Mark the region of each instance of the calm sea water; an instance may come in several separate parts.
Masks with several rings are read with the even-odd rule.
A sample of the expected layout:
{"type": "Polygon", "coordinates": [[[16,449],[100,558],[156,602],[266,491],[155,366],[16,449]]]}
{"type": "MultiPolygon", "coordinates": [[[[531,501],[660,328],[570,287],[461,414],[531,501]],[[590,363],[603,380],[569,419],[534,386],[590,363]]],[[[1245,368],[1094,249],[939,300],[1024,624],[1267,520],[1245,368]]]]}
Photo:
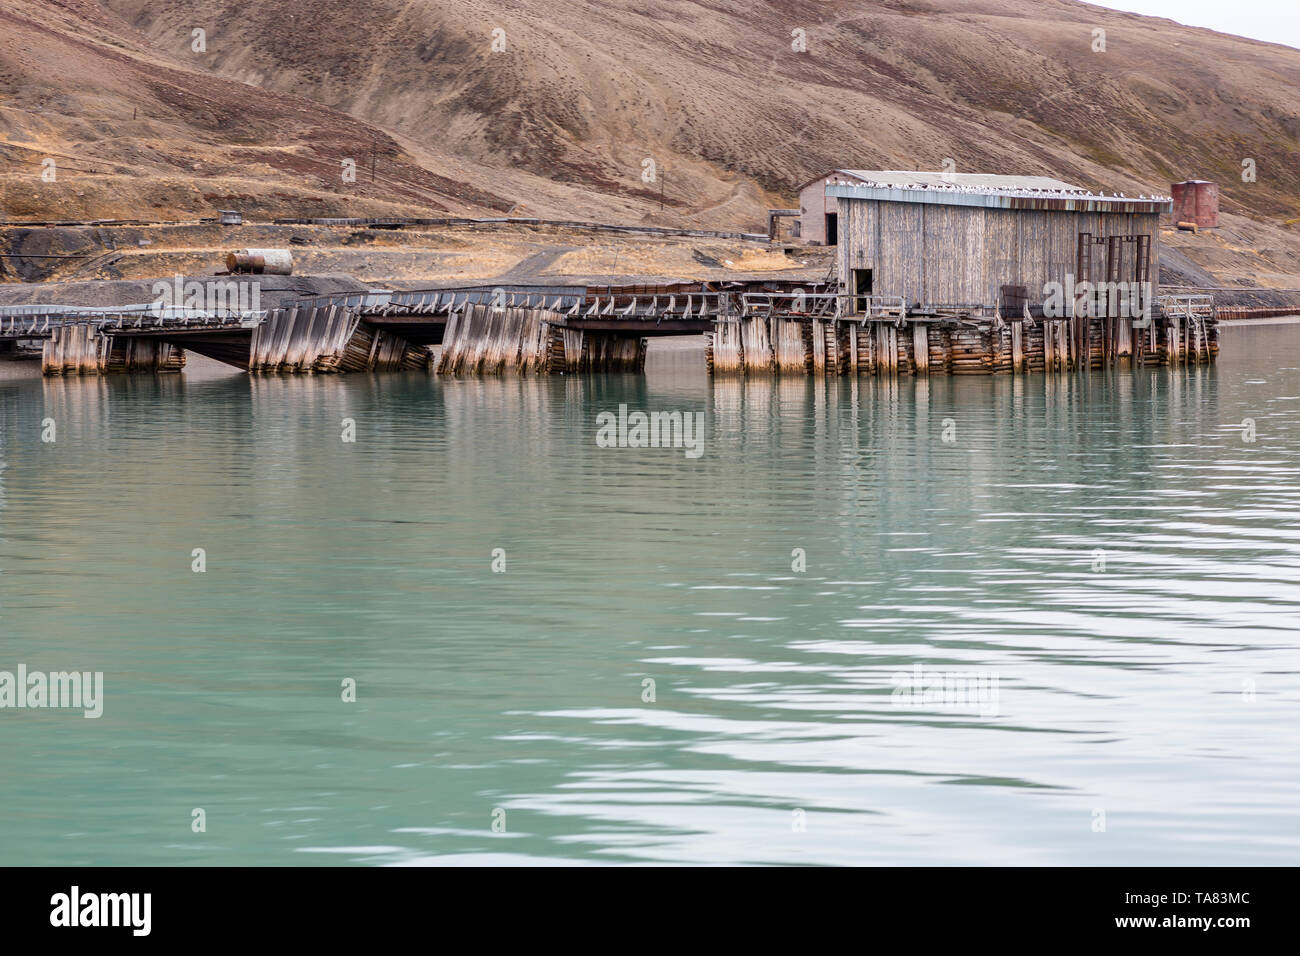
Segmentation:
{"type": "Polygon", "coordinates": [[[86,720],[79,710],[0,709],[0,864],[369,864],[579,862],[906,864],[1293,864],[1300,860],[1298,728],[1300,684],[1300,326],[1230,327],[1218,368],[1102,373],[1073,378],[709,382],[697,352],[653,355],[647,376],[444,382],[423,375],[252,379],[237,375],[0,382],[0,670],[104,672],[104,716],[86,720]],[[596,415],[628,409],[705,413],[705,450],[596,447],[596,415]],[[997,700],[901,699],[894,690],[922,675],[975,675],[997,700]],[[341,441],[343,419],[355,420],[356,442],[341,441]]]}

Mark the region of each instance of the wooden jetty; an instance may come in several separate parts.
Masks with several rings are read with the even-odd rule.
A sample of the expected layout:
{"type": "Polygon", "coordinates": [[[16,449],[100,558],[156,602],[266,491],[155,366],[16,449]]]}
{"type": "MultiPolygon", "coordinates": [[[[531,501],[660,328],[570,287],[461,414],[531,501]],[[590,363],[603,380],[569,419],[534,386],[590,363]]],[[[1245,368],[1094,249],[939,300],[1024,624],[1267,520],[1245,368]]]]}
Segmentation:
{"type": "Polygon", "coordinates": [[[1069,302],[1065,317],[1023,300],[1016,311],[1005,314],[999,306],[910,306],[902,297],[850,294],[815,284],[752,282],[717,285],[480,288],[323,296],[260,313],[211,315],[182,312],[159,316],[141,312],[59,313],[57,309],[0,315],[0,343],[43,343],[42,366],[47,375],[179,371],[189,350],[256,374],[398,371],[433,368],[446,375],[554,374],[642,371],[650,338],[693,333],[705,335],[705,360],[710,374],[836,375],[1019,374],[1133,366],[1212,363],[1218,352],[1218,320],[1212,296],[1158,296],[1143,303],[1143,317],[1113,314],[1104,301],[1069,302]],[[443,348],[435,364],[434,345],[443,348]]]}

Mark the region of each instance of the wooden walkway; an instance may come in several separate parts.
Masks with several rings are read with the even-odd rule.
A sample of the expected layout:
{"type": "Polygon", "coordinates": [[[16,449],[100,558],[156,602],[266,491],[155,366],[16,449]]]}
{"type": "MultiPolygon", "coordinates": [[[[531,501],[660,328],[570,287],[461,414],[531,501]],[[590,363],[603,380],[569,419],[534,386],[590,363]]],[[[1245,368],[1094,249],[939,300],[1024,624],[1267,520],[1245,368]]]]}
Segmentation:
{"type": "Polygon", "coordinates": [[[155,312],[143,306],[111,312],[54,306],[0,308],[0,342],[41,346],[43,371],[51,375],[180,370],[189,350],[254,373],[360,372],[434,368],[433,345],[444,345],[436,370],[444,374],[540,374],[642,370],[649,338],[694,333],[706,336],[706,363],[711,374],[983,374],[1075,371],[1125,365],[1209,364],[1218,353],[1218,316],[1210,295],[1164,296],[1153,301],[1145,319],[1100,315],[1059,318],[1027,306],[1010,316],[984,306],[910,306],[900,297],[844,295],[786,282],[605,286],[521,286],[373,292],[307,297],[265,312],[212,314],[180,309],[155,312]]]}

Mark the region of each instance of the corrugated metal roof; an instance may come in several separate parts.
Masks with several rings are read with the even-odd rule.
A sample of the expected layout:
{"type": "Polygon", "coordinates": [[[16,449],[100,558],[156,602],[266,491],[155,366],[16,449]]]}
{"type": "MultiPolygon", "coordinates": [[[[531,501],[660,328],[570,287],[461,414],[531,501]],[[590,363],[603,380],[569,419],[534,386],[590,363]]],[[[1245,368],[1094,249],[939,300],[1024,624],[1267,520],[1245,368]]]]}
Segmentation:
{"type": "Polygon", "coordinates": [[[952,185],[1013,190],[1046,190],[1067,192],[1087,192],[1083,188],[1050,177],[990,174],[980,173],[950,173],[926,171],[879,170],[861,170],[848,169],[835,171],[872,184],[902,188],[952,185]]]}
{"type": "Polygon", "coordinates": [[[1142,213],[1166,213],[1172,209],[1172,198],[1158,195],[1130,197],[1118,194],[1093,193],[1080,187],[1047,177],[1010,176],[909,171],[847,170],[842,177],[827,179],[825,193],[830,197],[1012,209],[1046,209],[1142,213]]]}
{"type": "Polygon", "coordinates": [[[829,178],[852,176],[852,171],[844,169],[835,169],[812,178],[796,186],[794,192],[800,192],[811,184],[820,180],[825,180],[829,178]]]}
{"type": "Polygon", "coordinates": [[[972,189],[968,190],[957,189],[949,190],[912,187],[885,187],[856,183],[827,183],[826,195],[836,198],[1006,209],[1053,210],[1077,212],[1137,213],[1156,214],[1172,211],[1172,201],[1160,198],[1142,198],[1110,197],[1078,193],[1043,192],[1037,193],[972,189]]]}

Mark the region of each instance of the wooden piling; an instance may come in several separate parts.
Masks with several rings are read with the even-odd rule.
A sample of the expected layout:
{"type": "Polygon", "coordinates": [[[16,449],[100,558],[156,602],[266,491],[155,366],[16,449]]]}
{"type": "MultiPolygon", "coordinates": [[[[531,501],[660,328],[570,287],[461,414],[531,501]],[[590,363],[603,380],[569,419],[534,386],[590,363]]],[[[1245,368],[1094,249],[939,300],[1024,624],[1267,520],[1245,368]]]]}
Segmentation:
{"type": "MultiPolygon", "coordinates": [[[[646,338],[621,332],[595,331],[570,327],[564,314],[550,310],[469,304],[448,319],[437,373],[450,375],[557,374],[584,372],[641,372],[644,368],[648,344],[646,338]]],[[[734,329],[718,328],[708,343],[706,359],[713,370],[724,371],[735,361],[730,354],[734,329]]]]}
{"type": "Polygon", "coordinates": [[[771,320],[771,332],[775,371],[779,374],[805,374],[811,371],[812,360],[810,345],[811,335],[805,336],[805,323],[795,319],[774,316],[771,320]]]}
{"type": "Polygon", "coordinates": [[[1004,322],[999,313],[960,307],[928,309],[923,316],[865,320],[852,315],[842,319],[780,314],[717,321],[708,349],[710,371],[771,372],[778,374],[872,374],[881,376],[982,375],[1077,372],[1156,364],[1208,364],[1218,352],[1217,322],[1212,310],[1175,305],[1179,314],[1158,309],[1135,328],[1128,315],[1089,315],[1083,307],[1072,316],[1035,318],[1027,312],[1004,322]]]}
{"type": "Polygon", "coordinates": [[[745,371],[745,352],[741,340],[744,336],[744,324],[737,321],[718,321],[714,326],[708,351],[708,371],[724,375],[728,373],[745,371]]]}
{"type": "Polygon", "coordinates": [[[919,322],[913,324],[913,359],[916,375],[928,375],[930,354],[928,339],[928,325],[919,322]]]}
{"type": "Polygon", "coordinates": [[[185,352],[180,348],[155,338],[113,336],[102,333],[97,325],[89,322],[64,323],[51,331],[51,337],[42,344],[42,373],[48,376],[87,375],[133,373],[178,372],[185,366],[185,352]]]}
{"type": "MultiPolygon", "coordinates": [[[[350,340],[357,334],[360,323],[357,313],[337,306],[292,306],[287,309],[271,310],[260,324],[254,328],[250,348],[249,371],[266,373],[285,372],[295,373],[358,370],[371,366],[366,361],[358,369],[355,359],[350,360],[348,368],[341,368],[350,340]]],[[[367,338],[363,347],[367,347],[372,343],[367,338]]]]}
{"type": "MultiPolygon", "coordinates": [[[[737,325],[739,337],[739,351],[737,355],[737,371],[753,371],[766,372],[775,371],[776,366],[770,327],[766,319],[759,317],[750,317],[741,320],[737,325]]],[[[721,323],[728,326],[732,323],[721,323]]]]}
{"type": "Polygon", "coordinates": [[[186,364],[186,355],[183,349],[156,339],[110,337],[100,371],[106,374],[152,372],[180,372],[186,364]]]}
{"type": "Polygon", "coordinates": [[[439,374],[466,374],[541,373],[556,365],[556,371],[562,372],[577,368],[581,360],[581,343],[576,343],[578,355],[570,355],[563,336],[562,317],[557,313],[544,310],[496,307],[485,304],[467,304],[462,311],[451,316],[444,332],[442,352],[437,368],[439,374]]]}

